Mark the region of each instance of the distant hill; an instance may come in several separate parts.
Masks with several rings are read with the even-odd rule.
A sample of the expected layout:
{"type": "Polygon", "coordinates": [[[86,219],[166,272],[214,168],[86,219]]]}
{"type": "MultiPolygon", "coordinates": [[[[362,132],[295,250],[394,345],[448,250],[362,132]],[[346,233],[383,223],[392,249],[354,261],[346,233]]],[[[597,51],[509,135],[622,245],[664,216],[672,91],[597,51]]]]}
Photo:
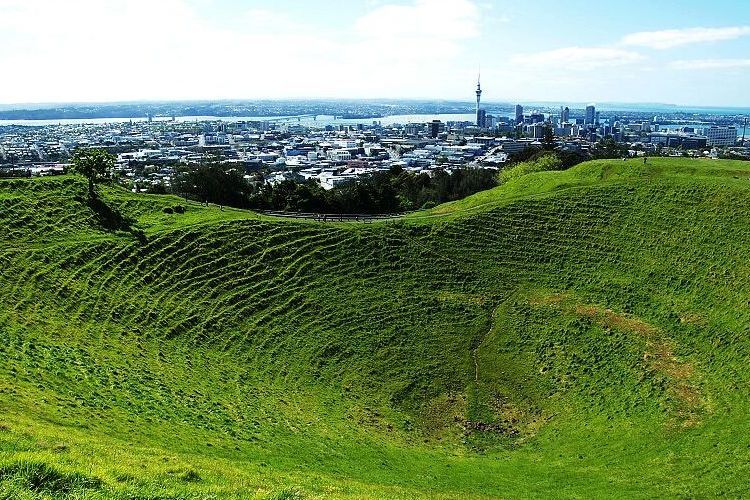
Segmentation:
{"type": "MultiPolygon", "coordinates": [[[[279,117],[312,115],[335,116],[342,118],[373,118],[397,115],[424,114],[472,114],[476,105],[473,101],[428,99],[322,99],[259,100],[238,100],[199,101],[146,101],[87,103],[46,103],[0,104],[0,120],[20,121],[25,120],[78,120],[115,118],[122,119],[142,119],[148,117],[279,117]]],[[[650,119],[655,114],[665,114],[677,120],[689,117],[714,115],[735,116],[745,115],[750,112],[750,108],[677,105],[657,103],[597,103],[597,108],[606,114],[614,112],[624,113],[632,119],[650,119]]],[[[558,112],[560,106],[568,106],[575,111],[582,111],[589,103],[553,102],[522,102],[523,106],[553,113],[558,112]]],[[[488,112],[506,114],[514,112],[515,103],[500,101],[488,101],[483,103],[488,112]]]]}
{"type": "MultiPolygon", "coordinates": [[[[471,113],[475,105],[469,102],[458,101],[374,100],[301,99],[297,100],[244,100],[222,101],[158,101],[102,103],[38,104],[8,105],[0,107],[0,120],[51,120],[129,118],[135,119],[149,117],[276,117],[314,115],[335,116],[346,118],[369,118],[403,114],[471,113]]],[[[506,105],[505,109],[509,110],[511,105],[506,105]]]]}
{"type": "Polygon", "coordinates": [[[367,224],[280,220],[243,211],[207,207],[174,197],[138,195],[101,185],[101,203],[88,203],[84,181],[74,177],[0,181],[0,498],[551,498],[748,496],[750,355],[750,163],[677,159],[591,161],[564,172],[532,173],[466,199],[395,221],[367,224]]]}

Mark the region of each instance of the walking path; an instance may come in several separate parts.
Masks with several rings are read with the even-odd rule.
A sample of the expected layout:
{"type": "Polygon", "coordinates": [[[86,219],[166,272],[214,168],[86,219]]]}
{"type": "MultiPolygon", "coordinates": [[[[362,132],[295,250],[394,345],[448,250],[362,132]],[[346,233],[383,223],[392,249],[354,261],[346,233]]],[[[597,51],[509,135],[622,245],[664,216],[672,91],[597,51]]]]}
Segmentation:
{"type": "Polygon", "coordinates": [[[407,213],[377,214],[325,214],[313,213],[291,212],[278,211],[256,210],[257,213],[268,216],[298,219],[313,220],[319,222],[354,222],[369,223],[379,221],[395,220],[403,217],[407,213]]]}

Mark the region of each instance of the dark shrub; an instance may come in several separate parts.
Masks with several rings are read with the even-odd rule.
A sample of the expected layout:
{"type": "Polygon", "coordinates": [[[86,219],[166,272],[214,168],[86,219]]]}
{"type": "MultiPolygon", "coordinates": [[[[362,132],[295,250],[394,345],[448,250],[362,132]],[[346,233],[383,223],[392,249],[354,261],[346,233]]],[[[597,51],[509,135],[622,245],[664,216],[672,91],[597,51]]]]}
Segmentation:
{"type": "Polygon", "coordinates": [[[65,474],[42,462],[17,462],[0,468],[0,482],[9,481],[13,482],[25,489],[38,493],[47,494],[55,497],[66,496],[82,490],[101,489],[103,483],[99,478],[85,476],[79,473],[65,474]]]}

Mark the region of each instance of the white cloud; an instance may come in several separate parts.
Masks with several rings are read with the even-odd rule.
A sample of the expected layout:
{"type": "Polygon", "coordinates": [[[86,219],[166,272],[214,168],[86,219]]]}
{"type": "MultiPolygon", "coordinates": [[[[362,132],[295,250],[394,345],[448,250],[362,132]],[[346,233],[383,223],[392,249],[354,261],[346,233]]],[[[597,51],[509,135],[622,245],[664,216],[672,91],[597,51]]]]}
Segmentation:
{"type": "Polygon", "coordinates": [[[0,67],[16,77],[3,80],[1,102],[105,101],[116,100],[393,96],[413,97],[441,95],[448,86],[463,88],[454,75],[461,64],[465,40],[479,35],[479,8],[470,0],[413,0],[407,4],[378,1],[365,16],[328,25],[315,24],[285,6],[264,2],[262,7],[210,16],[215,0],[0,0],[0,67]]]}
{"type": "Polygon", "coordinates": [[[528,54],[517,54],[511,58],[511,63],[515,65],[530,68],[535,68],[543,71],[550,68],[582,71],[603,68],[608,68],[632,64],[643,60],[644,56],[636,52],[622,49],[607,47],[568,47],[553,50],[528,54]]]}
{"type": "Polygon", "coordinates": [[[467,0],[416,0],[412,5],[384,5],[376,8],[355,22],[355,31],[362,36],[374,38],[385,38],[398,37],[410,39],[417,39],[421,38],[457,40],[471,38],[479,35],[479,9],[474,2],[467,0]]]}
{"type": "Polygon", "coordinates": [[[621,41],[623,45],[644,47],[662,50],[691,44],[722,41],[734,39],[750,35],[750,26],[734,26],[736,27],[712,28],[706,28],[702,27],[683,29],[675,29],[633,33],[625,36],[621,41]]]}
{"type": "Polygon", "coordinates": [[[750,59],[701,59],[697,60],[680,60],[671,62],[668,66],[672,69],[685,70],[727,69],[733,69],[750,68],[750,59]]]}

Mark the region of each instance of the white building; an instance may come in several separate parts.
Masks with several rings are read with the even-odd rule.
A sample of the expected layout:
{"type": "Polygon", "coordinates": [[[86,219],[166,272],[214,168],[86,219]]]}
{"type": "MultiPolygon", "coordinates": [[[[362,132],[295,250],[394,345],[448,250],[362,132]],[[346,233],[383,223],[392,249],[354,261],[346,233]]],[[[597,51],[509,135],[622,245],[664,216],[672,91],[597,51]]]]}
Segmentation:
{"type": "Polygon", "coordinates": [[[353,158],[349,150],[343,149],[339,149],[335,150],[331,150],[327,153],[330,160],[340,162],[349,161],[353,158]]]}
{"type": "Polygon", "coordinates": [[[338,140],[334,142],[336,146],[341,149],[357,149],[360,145],[356,142],[358,141],[350,140],[338,140]]]}
{"type": "Polygon", "coordinates": [[[204,147],[214,145],[224,145],[229,144],[229,141],[227,135],[223,133],[219,133],[217,134],[203,134],[199,136],[199,146],[204,147]]]}
{"type": "Polygon", "coordinates": [[[737,141],[737,129],[734,127],[723,127],[713,126],[708,128],[703,129],[703,135],[707,137],[707,146],[734,146],[737,141]]]}
{"type": "Polygon", "coordinates": [[[329,172],[322,172],[318,177],[321,185],[325,190],[329,190],[334,188],[351,182],[355,182],[357,179],[357,175],[339,175],[333,174],[329,172]]]}

